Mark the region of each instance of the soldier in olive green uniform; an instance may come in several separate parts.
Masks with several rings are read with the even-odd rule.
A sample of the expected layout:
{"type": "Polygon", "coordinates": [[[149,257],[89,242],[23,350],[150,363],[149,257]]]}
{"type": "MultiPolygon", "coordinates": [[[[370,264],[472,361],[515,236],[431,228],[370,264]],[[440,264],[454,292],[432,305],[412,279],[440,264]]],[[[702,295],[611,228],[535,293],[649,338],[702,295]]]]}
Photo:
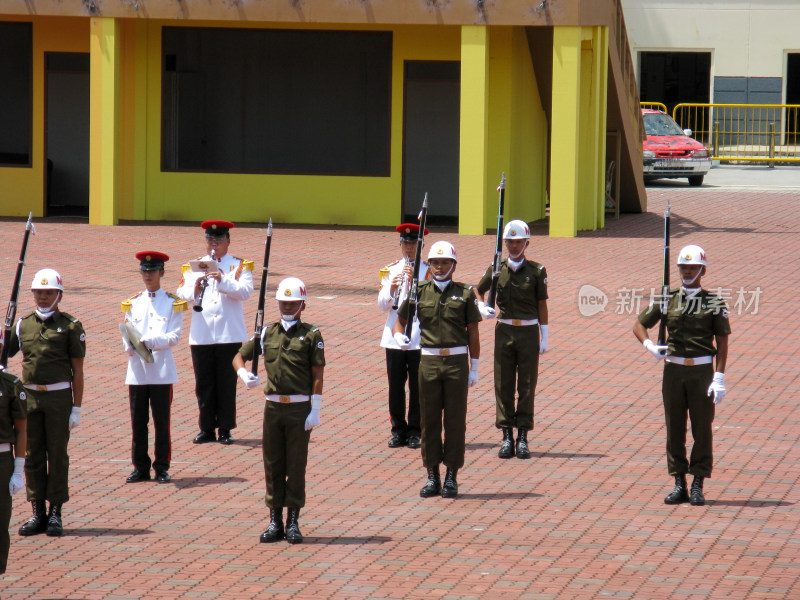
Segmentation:
{"type": "MultiPolygon", "coordinates": [[[[502,262],[497,284],[496,300],[499,311],[495,330],[494,371],[496,406],[496,427],[504,433],[498,456],[505,459],[515,455],[522,460],[530,458],[526,432],[533,429],[534,399],[538,375],[539,354],[547,351],[548,341],[547,273],[543,265],[526,259],[525,250],[529,244],[530,229],[523,220],[511,220],[504,229],[503,236],[509,257],[502,262]],[[514,426],[519,430],[515,449],[513,434],[514,426]],[[515,390],[519,396],[515,410],[515,390]]],[[[490,266],[476,288],[480,299],[478,306],[483,317],[490,318],[495,316],[494,308],[484,304],[483,300],[492,283],[492,267],[490,266]]]]}
{"type": "Polygon", "coordinates": [[[701,288],[701,277],[706,271],[706,254],[699,246],[691,245],[681,249],[677,262],[683,286],[677,289],[670,290],[666,314],[668,338],[666,345],[657,345],[650,340],[647,331],[661,320],[663,312],[660,303],[654,302],[640,314],[633,330],[635,336],[654,357],[665,360],[662,388],[667,434],[666,452],[669,474],[675,477],[675,488],[663,501],[667,504],[677,504],[689,501],[693,505],[704,505],[703,480],[711,476],[713,464],[712,439],[712,425],[715,414],[715,407],[725,396],[724,374],[728,352],[728,338],[730,331],[728,312],[722,299],[701,288]],[[686,446],[687,412],[690,419],[694,443],[688,462],[686,446]],[[686,473],[694,474],[691,490],[687,493],[686,473]]]}
{"type": "MultiPolygon", "coordinates": [[[[420,497],[430,497],[441,493],[442,497],[451,498],[458,495],[457,472],[464,464],[467,403],[467,388],[477,384],[480,347],[478,327],[481,317],[472,287],[451,280],[457,262],[455,249],[450,243],[441,241],[431,247],[428,257],[432,280],[419,282],[417,311],[421,334],[421,355],[419,378],[423,465],[427,471],[427,482],[420,491],[420,497]],[[439,465],[444,462],[446,469],[444,485],[440,481],[439,465]],[[441,434],[444,427],[444,442],[441,434]]],[[[398,318],[393,327],[395,339],[401,348],[408,349],[411,340],[404,334],[404,328],[409,316],[409,303],[407,299],[398,310],[398,318]]]]}
{"type": "Polygon", "coordinates": [[[10,546],[10,537],[8,531],[12,510],[12,496],[24,486],[22,473],[24,469],[27,434],[27,417],[26,394],[19,379],[5,370],[0,370],[0,483],[8,481],[8,494],[0,487],[0,574],[5,573],[10,546]]]}
{"type": "Polygon", "coordinates": [[[63,291],[62,278],[53,269],[42,269],[36,273],[31,288],[38,308],[18,321],[9,341],[9,354],[12,356],[22,349],[22,378],[27,397],[27,453],[25,469],[28,499],[33,505],[33,515],[18,531],[25,536],[46,532],[50,537],[63,535],[61,507],[69,498],[68,482],[69,460],[67,449],[71,429],[81,423],[81,406],[84,386],[83,363],[85,352],[85,334],[81,323],[73,317],[58,310],[63,291]],[[45,500],[50,502],[49,513],[45,512],[45,500]]]}
{"type": "Polygon", "coordinates": [[[245,369],[245,361],[252,359],[254,350],[263,356],[268,379],[265,389],[266,399],[263,422],[262,447],[267,492],[264,499],[270,512],[270,524],[260,537],[261,542],[270,543],[285,538],[290,543],[301,543],[303,539],[298,522],[300,508],[305,505],[305,477],[311,429],[319,425],[325,360],[323,338],[318,328],[300,321],[300,314],[305,309],[306,287],[300,279],[289,277],[280,282],[276,295],[281,315],[281,321],[264,328],[259,345],[252,340],[244,345],[233,360],[233,366],[248,388],[257,386],[261,378],[245,369]],[[285,531],[282,514],[283,507],[287,507],[287,519],[285,531]]]}

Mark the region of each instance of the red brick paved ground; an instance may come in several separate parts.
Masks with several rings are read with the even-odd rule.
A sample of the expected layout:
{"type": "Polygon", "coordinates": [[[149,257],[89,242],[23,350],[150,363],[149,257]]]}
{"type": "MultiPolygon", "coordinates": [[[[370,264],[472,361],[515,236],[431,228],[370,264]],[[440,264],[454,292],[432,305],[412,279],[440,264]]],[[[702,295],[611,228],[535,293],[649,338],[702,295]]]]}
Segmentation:
{"type": "MultiPolygon", "coordinates": [[[[172,256],[166,280],[176,287],[179,263],[198,254],[203,246],[200,228],[159,226],[98,227],[42,221],[31,244],[24,286],[39,267],[51,266],[61,270],[68,290],[61,308],[79,317],[89,332],[84,420],[71,439],[71,500],[64,508],[65,536],[21,538],[15,533],[30,511],[21,494],[15,497],[9,570],[0,581],[0,592],[5,599],[352,598],[706,599],[800,598],[799,476],[798,339],[792,302],[799,278],[797,255],[800,220],[797,194],[651,187],[649,213],[612,220],[606,230],[572,239],[548,239],[537,226],[530,256],[547,265],[550,279],[551,349],[542,359],[531,460],[498,460],[491,375],[492,325],[483,323],[481,381],[470,393],[467,456],[458,500],[419,499],[423,473],[418,451],[387,448],[389,428],[383,355],[378,346],[382,317],[375,305],[377,269],[397,255],[396,233],[276,228],[269,290],[285,275],[299,275],[311,293],[305,319],[320,326],[326,339],[328,362],[321,427],[313,432],[308,473],[308,504],[300,515],[305,545],[259,544],[265,522],[260,442],[262,400],[258,392],[241,390],[234,446],[194,445],[196,410],[187,333],[176,352],[180,376],[172,412],[173,483],[128,485],[130,442],[124,355],[118,338],[119,302],[142,287],[133,253],[144,248],[162,249],[172,256]],[[631,336],[632,306],[618,303],[627,288],[651,288],[660,284],[661,218],[667,196],[672,200],[674,248],[693,242],[704,246],[711,262],[705,285],[748,294],[761,287],[757,310],[733,308],[727,395],[715,418],[716,469],[706,488],[709,505],[668,507],[662,501],[672,484],[666,472],[659,367],[631,336]],[[590,317],[578,311],[578,289],[589,283],[609,296],[605,311],[590,317]]],[[[491,257],[493,238],[432,233],[455,243],[460,255],[457,278],[475,283],[491,257]]],[[[6,246],[0,267],[0,291],[9,291],[23,229],[19,221],[0,223],[6,246]]],[[[264,229],[235,229],[232,253],[261,260],[264,229]]],[[[246,304],[249,324],[257,303],[246,304]]]]}

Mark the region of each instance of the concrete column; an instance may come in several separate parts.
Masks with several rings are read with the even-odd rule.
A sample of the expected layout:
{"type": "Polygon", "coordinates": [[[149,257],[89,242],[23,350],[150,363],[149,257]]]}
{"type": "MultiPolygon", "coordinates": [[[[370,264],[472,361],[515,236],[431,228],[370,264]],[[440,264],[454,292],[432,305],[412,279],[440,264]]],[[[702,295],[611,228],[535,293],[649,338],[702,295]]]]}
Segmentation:
{"type": "Polygon", "coordinates": [[[487,181],[487,148],[489,115],[488,102],[489,46],[489,32],[487,26],[463,26],[461,30],[461,78],[459,200],[459,234],[481,235],[485,233],[487,181]]]}
{"type": "Polygon", "coordinates": [[[577,233],[580,152],[581,148],[579,136],[581,85],[581,27],[555,27],[553,37],[553,72],[552,95],[550,203],[550,235],[556,237],[574,237],[577,233]]]}
{"type": "Polygon", "coordinates": [[[120,118],[119,113],[120,91],[120,27],[117,19],[94,17],[90,21],[90,201],[89,224],[114,225],[118,222],[119,183],[119,142],[120,118]]]}

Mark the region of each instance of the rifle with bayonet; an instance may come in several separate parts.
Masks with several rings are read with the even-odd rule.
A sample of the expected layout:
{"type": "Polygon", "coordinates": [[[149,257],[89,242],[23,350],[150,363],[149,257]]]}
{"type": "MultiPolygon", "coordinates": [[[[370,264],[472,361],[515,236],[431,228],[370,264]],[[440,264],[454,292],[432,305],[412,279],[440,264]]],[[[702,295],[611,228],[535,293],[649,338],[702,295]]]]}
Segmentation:
{"type": "Polygon", "coordinates": [[[265,295],[267,286],[269,260],[270,256],[273,226],[271,217],[268,224],[265,246],[265,252],[262,270],[262,275],[259,294],[258,307],[255,320],[253,356],[252,361],[251,373],[257,376],[258,358],[259,354],[258,350],[261,343],[261,337],[263,328],[264,318],[265,295]]]}
{"type": "Polygon", "coordinates": [[[422,253],[428,209],[428,195],[426,191],[424,198],[421,211],[418,218],[420,222],[420,226],[415,256],[415,260],[411,284],[407,301],[409,310],[405,327],[405,334],[410,340],[414,320],[417,314],[418,304],[418,290],[420,267],[422,260],[422,253]]]}
{"type": "Polygon", "coordinates": [[[34,230],[31,211],[27,221],[22,246],[12,289],[12,293],[9,302],[4,327],[2,352],[0,352],[0,369],[5,369],[9,355],[9,343],[16,316],[19,291],[24,267],[30,233],[34,230]]]}
{"type": "Polygon", "coordinates": [[[666,345],[667,333],[667,316],[669,301],[669,274],[670,270],[669,253],[670,205],[668,200],[666,209],[664,215],[664,247],[662,284],[660,302],[661,320],[660,320],[657,344],[661,346],[666,345]]]}
{"type": "Polygon", "coordinates": [[[504,201],[506,177],[503,171],[500,183],[498,187],[499,197],[499,203],[496,238],[496,249],[492,264],[492,275],[490,287],[488,291],[487,298],[485,303],[488,307],[493,308],[496,301],[497,286],[501,268],[502,254],[503,220],[504,222],[504,201]]]}

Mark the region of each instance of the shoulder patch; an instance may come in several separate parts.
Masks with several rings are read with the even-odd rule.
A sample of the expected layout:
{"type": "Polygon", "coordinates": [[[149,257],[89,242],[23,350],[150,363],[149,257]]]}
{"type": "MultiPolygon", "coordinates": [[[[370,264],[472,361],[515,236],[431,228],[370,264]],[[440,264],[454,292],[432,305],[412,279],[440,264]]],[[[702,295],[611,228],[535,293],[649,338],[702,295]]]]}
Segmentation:
{"type": "Polygon", "coordinates": [[[242,266],[245,270],[253,271],[254,269],[254,262],[250,260],[240,259],[242,266]]]}

